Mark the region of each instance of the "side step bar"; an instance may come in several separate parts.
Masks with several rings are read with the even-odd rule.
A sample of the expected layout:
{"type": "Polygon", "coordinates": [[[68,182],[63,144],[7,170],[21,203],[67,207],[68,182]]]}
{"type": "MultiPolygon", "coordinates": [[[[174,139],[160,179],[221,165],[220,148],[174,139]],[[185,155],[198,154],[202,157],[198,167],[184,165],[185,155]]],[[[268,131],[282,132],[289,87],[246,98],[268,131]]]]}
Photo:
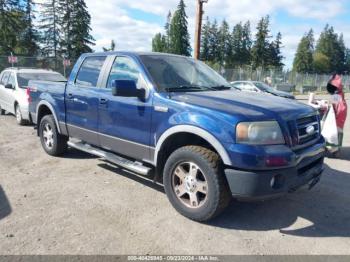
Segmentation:
{"type": "Polygon", "coordinates": [[[151,168],[145,166],[138,162],[134,162],[124,158],[117,155],[92,146],[79,141],[80,142],[70,141],[72,140],[68,141],[68,145],[73,148],[86,152],[104,159],[117,165],[124,168],[139,174],[144,175],[149,175],[151,168]]]}

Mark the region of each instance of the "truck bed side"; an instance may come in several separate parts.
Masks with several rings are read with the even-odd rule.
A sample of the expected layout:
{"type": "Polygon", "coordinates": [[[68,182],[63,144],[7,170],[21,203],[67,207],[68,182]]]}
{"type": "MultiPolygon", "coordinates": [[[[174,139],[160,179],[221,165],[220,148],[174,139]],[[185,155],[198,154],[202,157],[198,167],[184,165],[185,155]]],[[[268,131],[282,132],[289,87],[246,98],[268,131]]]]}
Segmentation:
{"type": "Polygon", "coordinates": [[[61,82],[39,81],[30,81],[29,84],[30,93],[31,101],[29,108],[30,113],[34,123],[37,124],[38,114],[39,109],[41,106],[45,106],[49,108],[57,121],[58,122],[65,122],[65,100],[64,102],[66,82],[61,82]]]}

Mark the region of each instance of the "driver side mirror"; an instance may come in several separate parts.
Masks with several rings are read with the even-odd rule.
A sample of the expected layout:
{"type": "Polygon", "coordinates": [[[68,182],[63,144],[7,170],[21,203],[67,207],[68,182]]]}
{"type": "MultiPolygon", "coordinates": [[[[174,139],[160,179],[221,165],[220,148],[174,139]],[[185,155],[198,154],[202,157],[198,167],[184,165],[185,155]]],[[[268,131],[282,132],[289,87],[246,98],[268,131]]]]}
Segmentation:
{"type": "Polygon", "coordinates": [[[146,95],[146,90],[144,89],[138,89],[136,85],[136,82],[132,80],[114,80],[112,83],[112,95],[114,96],[127,97],[136,97],[140,99],[141,101],[145,101],[146,95]]]}
{"type": "Polygon", "coordinates": [[[5,87],[7,89],[14,89],[14,86],[11,84],[6,84],[5,87]]]}

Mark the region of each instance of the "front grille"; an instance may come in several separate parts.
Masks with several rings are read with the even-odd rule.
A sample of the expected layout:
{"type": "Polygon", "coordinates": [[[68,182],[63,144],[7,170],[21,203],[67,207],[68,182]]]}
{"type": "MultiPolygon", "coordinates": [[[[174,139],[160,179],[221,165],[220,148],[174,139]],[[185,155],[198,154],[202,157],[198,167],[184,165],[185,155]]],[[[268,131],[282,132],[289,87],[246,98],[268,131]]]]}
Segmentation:
{"type": "Polygon", "coordinates": [[[320,136],[320,123],[318,115],[314,115],[305,117],[296,120],[296,135],[297,141],[295,141],[297,146],[301,146],[305,145],[305,146],[317,140],[320,136]]]}

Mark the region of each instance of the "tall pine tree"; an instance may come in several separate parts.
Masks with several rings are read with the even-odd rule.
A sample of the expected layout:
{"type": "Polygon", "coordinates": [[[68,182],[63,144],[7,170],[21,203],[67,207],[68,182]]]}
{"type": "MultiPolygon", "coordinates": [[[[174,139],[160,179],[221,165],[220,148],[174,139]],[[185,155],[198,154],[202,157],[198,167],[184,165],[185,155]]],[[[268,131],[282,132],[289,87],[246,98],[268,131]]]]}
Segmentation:
{"type": "Polygon", "coordinates": [[[282,35],[279,31],[278,33],[275,40],[274,41],[270,43],[270,60],[269,65],[277,69],[282,69],[284,65],[282,61],[283,61],[284,58],[281,52],[282,44],[282,35]]]}
{"type": "Polygon", "coordinates": [[[87,9],[86,4],[84,0],[67,0],[72,2],[71,16],[69,21],[63,18],[62,24],[66,26],[62,28],[65,30],[66,42],[66,56],[74,60],[78,58],[81,54],[85,53],[89,53],[93,51],[91,46],[95,45],[94,41],[95,41],[91,34],[90,35],[91,29],[90,25],[91,23],[91,17],[87,9]]]}
{"type": "Polygon", "coordinates": [[[211,24],[209,19],[207,16],[206,21],[206,23],[204,24],[202,28],[201,41],[201,46],[200,59],[204,61],[209,61],[210,59],[210,48],[209,44],[210,38],[210,34],[211,24]]]}
{"type": "Polygon", "coordinates": [[[23,14],[20,9],[20,4],[19,0],[0,0],[0,54],[5,55],[9,55],[11,51],[13,53],[18,41],[18,33],[21,32],[23,24],[22,25],[23,14]]]}
{"type": "Polygon", "coordinates": [[[167,43],[166,36],[165,36],[160,33],[157,33],[152,40],[152,51],[155,52],[168,52],[168,48],[167,43]]]}
{"type": "Polygon", "coordinates": [[[316,50],[315,52],[318,56],[316,57],[322,57],[322,61],[321,65],[323,65],[318,72],[321,73],[330,73],[333,71],[343,71],[346,60],[345,62],[345,47],[343,37],[336,34],[332,26],[326,25],[326,26],[321,34],[316,46],[316,50]],[[329,65],[325,65],[328,60],[329,65]]]}
{"type": "Polygon", "coordinates": [[[269,16],[265,16],[267,17],[264,17],[258,22],[255,42],[252,51],[252,63],[254,68],[260,67],[264,68],[268,66],[269,66],[270,54],[270,43],[269,39],[271,38],[270,34],[269,23],[269,16]]]}
{"type": "Polygon", "coordinates": [[[299,73],[312,73],[314,69],[313,66],[313,62],[314,44],[315,40],[314,39],[314,34],[312,28],[308,33],[303,36],[297,48],[293,64],[293,71],[295,71],[299,73]]]}
{"type": "Polygon", "coordinates": [[[232,51],[230,30],[228,23],[224,20],[223,21],[219,29],[218,35],[219,51],[219,55],[218,60],[221,66],[226,65],[228,61],[228,56],[229,58],[232,54],[231,50],[232,51]]]}
{"type": "Polygon", "coordinates": [[[59,2],[58,0],[46,0],[42,5],[43,10],[41,14],[41,24],[40,28],[42,31],[41,39],[43,47],[42,50],[43,54],[46,56],[57,58],[59,54],[60,49],[61,35],[61,28],[60,30],[61,22],[61,18],[60,16],[61,12],[59,2]]]}
{"type": "Polygon", "coordinates": [[[191,54],[190,36],[188,30],[188,23],[187,19],[186,8],[184,0],[180,0],[178,7],[172,18],[171,22],[169,35],[170,47],[170,52],[176,54],[190,56],[191,54]]]}
{"type": "Polygon", "coordinates": [[[209,43],[209,61],[213,62],[214,63],[219,63],[220,51],[219,44],[220,46],[219,37],[219,32],[217,20],[215,19],[210,28],[209,43]]]}
{"type": "Polygon", "coordinates": [[[24,3],[25,4],[24,9],[23,26],[24,24],[22,36],[20,41],[20,45],[22,50],[21,54],[28,56],[37,56],[40,50],[39,45],[39,33],[34,24],[34,20],[36,19],[34,12],[34,4],[33,0],[25,0],[24,3]]]}

